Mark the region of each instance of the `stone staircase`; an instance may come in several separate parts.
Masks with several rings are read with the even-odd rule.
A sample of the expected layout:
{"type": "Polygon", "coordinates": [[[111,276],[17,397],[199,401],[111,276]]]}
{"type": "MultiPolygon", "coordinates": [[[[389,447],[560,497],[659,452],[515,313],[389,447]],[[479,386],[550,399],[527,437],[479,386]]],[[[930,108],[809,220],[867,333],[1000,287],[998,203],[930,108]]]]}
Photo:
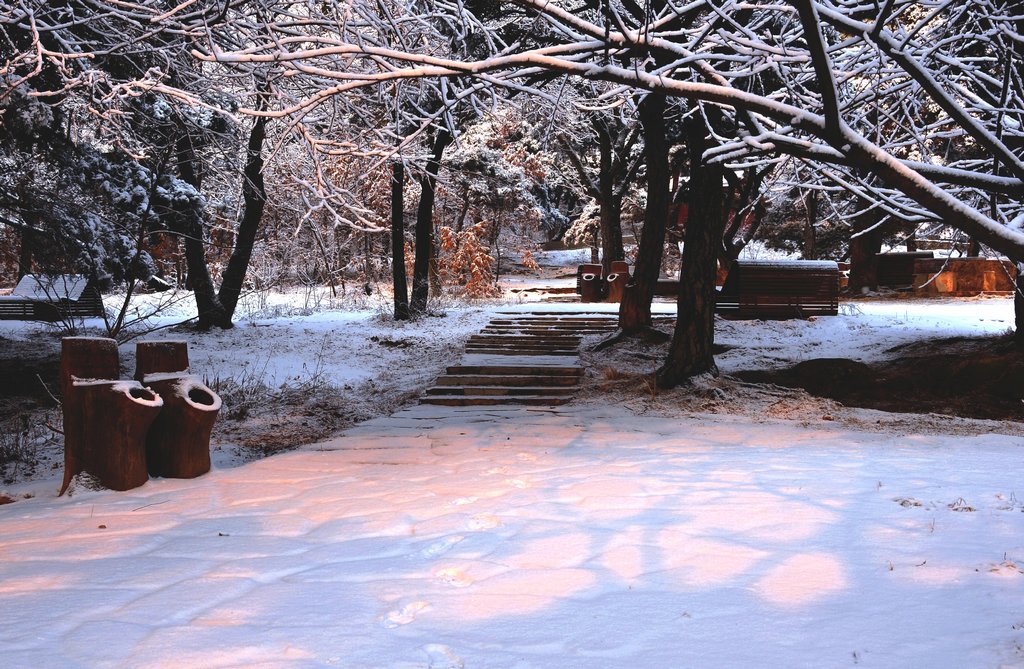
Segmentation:
{"type": "Polygon", "coordinates": [[[448,368],[421,400],[425,404],[456,406],[513,405],[553,406],[568,403],[577,391],[584,371],[578,359],[580,341],[583,336],[595,333],[609,333],[615,330],[617,319],[614,314],[606,315],[558,312],[500,313],[478,334],[468,339],[462,363],[448,368]]]}

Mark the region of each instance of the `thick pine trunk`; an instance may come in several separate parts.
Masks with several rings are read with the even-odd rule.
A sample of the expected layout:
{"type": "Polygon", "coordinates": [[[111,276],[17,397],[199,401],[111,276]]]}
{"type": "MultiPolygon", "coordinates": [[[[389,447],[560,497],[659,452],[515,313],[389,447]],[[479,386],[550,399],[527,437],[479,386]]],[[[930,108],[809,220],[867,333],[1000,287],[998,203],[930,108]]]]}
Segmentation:
{"type": "Polygon", "coordinates": [[[651,325],[651,304],[660,272],[669,207],[669,191],[670,171],[668,157],[669,148],[664,118],[666,99],[664,95],[649,92],[639,106],[639,113],[644,135],[647,176],[647,202],[644,221],[633,278],[625,287],[619,313],[619,328],[626,334],[635,333],[651,325]]]}
{"type": "Polygon", "coordinates": [[[243,194],[244,208],[242,218],[236,236],[235,247],[224,272],[218,298],[223,308],[222,321],[214,324],[223,327],[231,327],[231,321],[239,299],[264,211],[267,197],[263,175],[264,161],[262,151],[265,135],[266,117],[257,117],[251,131],[247,147],[247,160],[243,175],[243,194]]]}
{"type": "Polygon", "coordinates": [[[396,161],[393,165],[392,177],[391,210],[391,231],[392,273],[394,300],[394,316],[396,320],[409,320],[410,314],[405,259],[404,193],[404,164],[396,161]]]}
{"type": "Polygon", "coordinates": [[[678,316],[668,358],[657,373],[657,385],[663,388],[671,388],[698,374],[718,373],[713,355],[714,333],[714,316],[716,297],[717,250],[721,243],[725,222],[723,207],[723,182],[724,168],[719,164],[702,165],[702,157],[706,147],[705,126],[703,122],[691,122],[688,132],[688,148],[691,163],[689,216],[686,226],[678,300],[678,316]]]}
{"type": "Polygon", "coordinates": [[[410,310],[413,315],[421,315],[426,312],[429,289],[429,269],[433,246],[433,213],[436,181],[443,152],[454,139],[447,130],[440,130],[433,143],[431,155],[428,161],[424,175],[419,179],[421,194],[417,209],[415,237],[415,251],[412,294],[410,310]]]}

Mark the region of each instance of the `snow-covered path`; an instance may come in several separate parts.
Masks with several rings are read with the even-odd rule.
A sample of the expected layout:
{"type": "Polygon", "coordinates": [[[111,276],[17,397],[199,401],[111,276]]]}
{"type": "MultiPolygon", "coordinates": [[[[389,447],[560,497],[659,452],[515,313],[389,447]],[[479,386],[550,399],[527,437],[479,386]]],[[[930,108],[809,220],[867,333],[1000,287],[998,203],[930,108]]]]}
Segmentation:
{"type": "Polygon", "coordinates": [[[417,667],[515,668],[838,667],[1024,667],[1024,441],[1013,436],[952,437],[853,432],[832,422],[809,426],[705,416],[677,418],[634,416],[623,409],[578,403],[557,409],[416,407],[368,422],[325,444],[185,481],[157,480],[128,493],[79,491],[73,498],[38,498],[0,507],[0,653],[4,667],[417,667]]]}

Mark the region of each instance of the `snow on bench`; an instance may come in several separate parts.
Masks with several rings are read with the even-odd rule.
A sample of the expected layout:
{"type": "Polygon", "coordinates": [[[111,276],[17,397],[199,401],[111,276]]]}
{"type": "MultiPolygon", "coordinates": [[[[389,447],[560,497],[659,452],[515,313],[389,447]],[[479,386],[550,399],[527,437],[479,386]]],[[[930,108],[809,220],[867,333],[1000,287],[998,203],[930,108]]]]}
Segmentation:
{"type": "Polygon", "coordinates": [[[9,296],[0,296],[0,320],[28,320],[54,322],[69,318],[84,317],[102,317],[104,312],[101,295],[95,285],[83,276],[77,275],[34,276],[26,274],[9,296]]]}

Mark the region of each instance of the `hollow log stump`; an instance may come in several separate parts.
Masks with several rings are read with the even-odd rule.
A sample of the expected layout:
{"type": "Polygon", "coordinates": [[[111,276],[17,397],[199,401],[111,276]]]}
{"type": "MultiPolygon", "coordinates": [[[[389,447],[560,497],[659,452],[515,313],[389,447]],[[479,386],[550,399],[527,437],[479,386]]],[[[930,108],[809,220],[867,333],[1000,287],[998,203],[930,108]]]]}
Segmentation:
{"type": "Polygon", "coordinates": [[[628,274],[611,273],[607,278],[607,295],[605,299],[606,302],[619,303],[621,301],[625,285],[629,278],[628,274]]]}
{"type": "Polygon", "coordinates": [[[207,472],[211,469],[210,450],[210,436],[221,405],[220,397],[200,381],[197,376],[178,374],[152,374],[145,377],[144,382],[163,399],[164,408],[151,427],[146,442],[146,457],[149,475],[173,478],[194,478],[207,472]]]}
{"type": "Polygon", "coordinates": [[[59,494],[63,494],[74,476],[83,470],[82,462],[83,452],[86,443],[82,429],[83,425],[81,396],[72,389],[76,380],[85,379],[97,379],[116,380],[119,375],[119,360],[116,342],[112,339],[89,337],[67,337],[62,339],[60,387],[62,402],[65,465],[63,482],[59,494]]]}
{"type": "Polygon", "coordinates": [[[146,375],[161,373],[187,372],[189,368],[189,362],[187,342],[181,341],[143,341],[136,344],[136,370],[134,378],[139,381],[143,381],[146,375]]]}
{"type": "Polygon", "coordinates": [[[83,380],[74,382],[71,395],[81,407],[82,450],[79,469],[95,476],[99,483],[108,489],[122,491],[143,485],[149,479],[146,462],[146,435],[164,403],[159,395],[135,381],[124,380],[116,381],[83,380]]]}

